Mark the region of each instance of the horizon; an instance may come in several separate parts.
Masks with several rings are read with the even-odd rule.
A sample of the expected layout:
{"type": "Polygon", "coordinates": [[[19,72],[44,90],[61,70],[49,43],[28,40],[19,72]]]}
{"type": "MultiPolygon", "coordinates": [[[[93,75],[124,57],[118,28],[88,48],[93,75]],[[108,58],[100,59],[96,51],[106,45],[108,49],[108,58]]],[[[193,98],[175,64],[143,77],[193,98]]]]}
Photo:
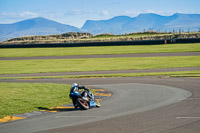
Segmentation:
{"type": "Polygon", "coordinates": [[[96,0],[83,0],[85,1],[78,0],[74,1],[68,0],[13,0],[0,0],[0,20],[1,18],[0,24],[9,24],[14,23],[28,19],[40,17],[55,21],[60,23],[77,27],[81,28],[87,20],[105,20],[113,18],[113,17],[122,16],[136,17],[140,14],[154,13],[163,16],[170,16],[176,13],[187,14],[200,14],[200,7],[199,9],[200,1],[198,0],[175,0],[177,1],[171,0],[164,1],[162,0],[153,0],[149,1],[145,0],[100,0],[102,1],[96,0]]]}
{"type": "MultiPolygon", "coordinates": [[[[172,16],[176,14],[186,14],[184,13],[175,13],[171,15],[162,15],[154,13],[143,13],[139,14],[138,15],[134,17],[129,16],[121,15],[122,16],[133,18],[140,16],[139,15],[148,14],[153,14],[161,16],[166,16],[164,17],[171,16],[172,16]]],[[[47,19],[48,20],[57,22],[56,20],[50,19],[44,17],[38,16],[39,17],[30,18],[18,21],[11,23],[3,23],[6,24],[12,24],[17,23],[23,21],[34,19],[39,18],[47,19]]],[[[113,16],[112,18],[104,19],[102,20],[107,20],[117,17],[121,17],[119,16],[113,16]]],[[[82,23],[84,24],[80,27],[76,27],[76,26],[73,27],[80,28],[81,29],[84,25],[85,23],[82,23]]],[[[59,22],[58,23],[62,24],[69,25],[64,23],[59,22]]],[[[102,21],[100,20],[90,20],[93,21],[102,21]]],[[[200,13],[195,13],[198,15],[200,15],[200,13]]],[[[70,26],[74,26],[73,25],[70,25],[70,26]]],[[[84,21],[86,22],[88,20],[84,21]]]]}

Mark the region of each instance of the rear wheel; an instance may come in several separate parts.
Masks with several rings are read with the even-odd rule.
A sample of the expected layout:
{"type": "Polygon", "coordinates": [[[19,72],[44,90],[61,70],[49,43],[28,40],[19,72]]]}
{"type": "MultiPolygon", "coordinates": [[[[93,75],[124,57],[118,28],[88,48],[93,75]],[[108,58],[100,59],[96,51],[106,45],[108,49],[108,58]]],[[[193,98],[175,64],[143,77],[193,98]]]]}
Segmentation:
{"type": "Polygon", "coordinates": [[[77,101],[77,103],[81,109],[88,110],[89,108],[89,103],[81,98],[78,98],[77,101]]]}

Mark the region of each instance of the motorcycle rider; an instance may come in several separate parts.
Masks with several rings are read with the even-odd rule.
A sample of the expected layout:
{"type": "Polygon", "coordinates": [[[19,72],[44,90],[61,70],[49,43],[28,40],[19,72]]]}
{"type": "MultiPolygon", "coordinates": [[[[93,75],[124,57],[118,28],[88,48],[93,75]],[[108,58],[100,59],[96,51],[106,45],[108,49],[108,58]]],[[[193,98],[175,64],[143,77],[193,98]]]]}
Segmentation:
{"type": "MultiPolygon", "coordinates": [[[[82,94],[83,97],[82,98],[87,101],[88,101],[93,97],[90,96],[89,89],[84,86],[80,86],[76,83],[73,83],[71,89],[70,93],[77,92],[79,92],[80,89],[83,89],[84,90],[82,94]]],[[[78,106],[76,102],[76,101],[73,100],[74,107],[77,108],[78,106]]]]}

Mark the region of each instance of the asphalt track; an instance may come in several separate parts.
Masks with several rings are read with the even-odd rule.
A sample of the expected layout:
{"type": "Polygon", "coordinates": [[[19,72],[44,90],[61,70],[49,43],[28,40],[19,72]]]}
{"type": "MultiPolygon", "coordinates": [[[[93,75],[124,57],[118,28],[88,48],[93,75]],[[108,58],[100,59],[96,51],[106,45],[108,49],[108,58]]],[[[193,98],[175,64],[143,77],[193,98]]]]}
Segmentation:
{"type": "Polygon", "coordinates": [[[32,132],[36,132],[38,131],[51,133],[52,132],[56,132],[60,133],[65,132],[80,132],[84,133],[92,131],[99,132],[142,132],[153,133],[162,132],[199,133],[200,129],[200,83],[198,78],[168,78],[146,77],[128,77],[126,78],[96,78],[90,79],[49,79],[27,80],[18,80],[14,82],[34,82],[67,83],[71,84],[71,83],[75,82],[95,88],[105,88],[110,90],[113,94],[110,98],[102,102],[102,107],[99,109],[93,109],[86,111],[77,111],[71,110],[64,112],[60,112],[49,115],[43,115],[23,120],[7,123],[0,124],[0,132],[5,133],[16,132],[14,133],[32,132]]]}
{"type": "Polygon", "coordinates": [[[7,123],[0,124],[0,133],[9,133],[13,132],[18,133],[39,132],[44,133],[64,133],[68,132],[77,133],[99,132],[114,133],[128,133],[132,132],[137,133],[199,133],[200,129],[200,78],[172,78],[164,77],[162,78],[153,76],[151,77],[136,77],[114,78],[94,78],[72,79],[46,79],[24,80],[0,80],[2,82],[17,82],[62,83],[70,84],[74,82],[94,88],[104,88],[110,90],[113,94],[111,97],[103,101],[100,109],[95,108],[87,111],[69,110],[67,111],[41,115],[26,119],[7,123]]]}

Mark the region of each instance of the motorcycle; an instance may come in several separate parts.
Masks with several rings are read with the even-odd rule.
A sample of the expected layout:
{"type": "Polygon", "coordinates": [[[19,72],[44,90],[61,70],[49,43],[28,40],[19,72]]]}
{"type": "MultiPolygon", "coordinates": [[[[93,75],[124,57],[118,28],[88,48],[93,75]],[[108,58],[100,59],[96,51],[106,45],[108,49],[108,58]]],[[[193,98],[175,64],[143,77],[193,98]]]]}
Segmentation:
{"type": "Polygon", "coordinates": [[[73,104],[75,108],[79,108],[83,110],[87,110],[93,107],[99,107],[101,106],[99,102],[95,99],[94,95],[88,90],[87,92],[85,91],[84,91],[81,93],[76,91],[74,92],[70,92],[70,95],[69,95],[72,100],[73,104]]]}

